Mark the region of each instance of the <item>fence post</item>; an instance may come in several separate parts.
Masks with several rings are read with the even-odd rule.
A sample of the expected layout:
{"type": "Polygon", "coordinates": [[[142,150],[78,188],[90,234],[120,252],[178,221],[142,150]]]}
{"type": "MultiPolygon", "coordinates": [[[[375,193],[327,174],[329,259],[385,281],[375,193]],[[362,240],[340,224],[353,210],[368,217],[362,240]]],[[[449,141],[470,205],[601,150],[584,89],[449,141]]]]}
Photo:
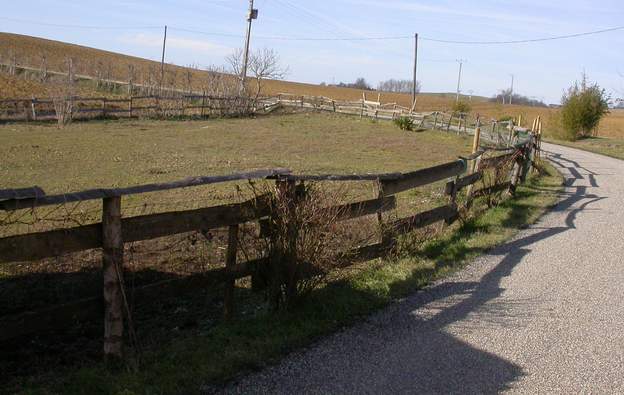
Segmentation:
{"type": "Polygon", "coordinates": [[[451,123],[454,116],[454,113],[451,113],[447,126],[447,132],[451,131],[450,130],[451,123]]]}
{"type": "Polygon", "coordinates": [[[205,101],[206,97],[205,90],[203,90],[202,95],[201,113],[201,118],[204,118],[205,112],[205,101]]]}
{"type": "Polygon", "coordinates": [[[514,195],[518,184],[520,179],[522,168],[522,162],[524,159],[524,150],[521,150],[521,155],[517,158],[516,158],[512,172],[510,183],[509,191],[507,192],[511,195],[514,195]]]}
{"type": "MultiPolygon", "coordinates": [[[[381,243],[384,249],[388,247],[392,244],[392,236],[386,227],[384,223],[383,216],[383,210],[379,210],[377,213],[377,222],[379,225],[379,230],[381,234],[381,243]]],[[[377,199],[383,199],[385,196],[383,184],[378,178],[377,183],[377,199]]]]}
{"type": "Polygon", "coordinates": [[[454,208],[456,214],[451,218],[447,218],[444,222],[445,225],[450,225],[456,221],[459,215],[458,213],[457,196],[458,188],[457,190],[457,185],[460,175],[457,175],[447,182],[445,193],[449,196],[448,201],[450,206],[454,208]]]}
{"type": "Polygon", "coordinates": [[[35,120],[37,119],[36,108],[35,109],[36,99],[33,97],[32,96],[31,103],[32,119],[35,120]]]}
{"type": "Polygon", "coordinates": [[[532,133],[530,137],[529,141],[526,147],[523,152],[524,154],[524,161],[522,171],[520,177],[520,182],[525,182],[528,174],[532,166],[533,158],[532,159],[533,153],[533,147],[534,143],[535,133],[532,133]]]}
{"type": "Polygon", "coordinates": [[[102,117],[105,118],[106,116],[106,98],[103,98],[102,101],[102,117]]]}
{"type": "Polygon", "coordinates": [[[438,114],[437,110],[434,114],[434,121],[433,130],[436,130],[437,126],[438,114]]]}
{"type": "MultiPolygon", "coordinates": [[[[481,130],[480,122],[480,118],[478,116],[476,122],[476,127],[474,136],[473,140],[472,153],[473,155],[479,151],[481,130]]],[[[467,174],[472,174],[476,171],[478,162],[480,157],[472,160],[469,167],[467,174]]],[[[470,184],[466,189],[467,200],[467,204],[469,204],[470,198],[472,194],[473,184],[470,184]]]]}
{"type": "Polygon", "coordinates": [[[104,355],[107,359],[121,358],[123,345],[123,299],[122,295],[123,273],[123,248],[121,213],[121,197],[117,196],[103,199],[102,228],[103,255],[103,277],[104,285],[103,289],[104,305],[104,355]]]}
{"type": "Polygon", "coordinates": [[[509,121],[509,123],[510,129],[508,141],[508,146],[511,146],[512,144],[513,137],[514,133],[514,129],[515,127],[513,119],[509,121]]]}
{"type": "Polygon", "coordinates": [[[541,151],[542,131],[542,125],[541,120],[540,120],[537,132],[536,143],[536,157],[539,159],[537,160],[541,160],[541,151]]]}
{"type": "Polygon", "coordinates": [[[133,98],[134,97],[130,96],[129,105],[129,118],[132,118],[133,112],[133,98]]]}
{"type": "MultiPolygon", "coordinates": [[[[236,264],[238,241],[239,225],[231,225],[228,229],[228,244],[226,254],[226,269],[232,269],[236,264]]],[[[232,278],[227,280],[224,287],[224,319],[229,320],[233,317],[234,311],[234,299],[235,279],[232,278]]]]}
{"type": "Polygon", "coordinates": [[[21,104],[23,104],[23,112],[24,120],[27,122],[31,120],[32,119],[31,114],[31,109],[30,109],[27,101],[25,101],[21,104]]]}

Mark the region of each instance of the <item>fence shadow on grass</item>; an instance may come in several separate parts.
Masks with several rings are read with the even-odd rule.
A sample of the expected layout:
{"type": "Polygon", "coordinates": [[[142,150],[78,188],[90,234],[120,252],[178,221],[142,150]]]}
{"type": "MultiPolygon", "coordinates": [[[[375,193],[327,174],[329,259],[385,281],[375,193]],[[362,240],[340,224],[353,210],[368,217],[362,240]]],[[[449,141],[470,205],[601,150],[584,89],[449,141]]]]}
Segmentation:
{"type": "MultiPolygon", "coordinates": [[[[44,374],[52,367],[60,368],[96,363],[101,360],[102,341],[100,336],[105,325],[101,297],[102,291],[101,268],[90,268],[72,272],[45,272],[31,273],[0,279],[1,311],[8,316],[17,312],[36,311],[46,306],[73,302],[82,298],[95,298],[88,305],[89,313],[84,317],[67,322],[66,328],[60,331],[49,331],[34,335],[28,335],[0,343],[0,370],[5,379],[44,374]],[[39,301],[41,305],[34,305],[34,301],[39,301]]],[[[203,274],[182,275],[150,269],[125,273],[126,289],[134,329],[140,340],[140,344],[134,344],[132,339],[128,339],[130,356],[140,350],[148,350],[160,347],[172,339],[200,331],[205,331],[218,324],[222,317],[223,289],[221,284],[199,288],[193,288],[193,292],[184,292],[174,296],[135,300],[133,293],[134,288],[149,284],[181,279],[193,281],[193,277],[201,280],[203,274]]],[[[257,298],[248,288],[237,287],[237,297],[243,299],[257,298]]]]}

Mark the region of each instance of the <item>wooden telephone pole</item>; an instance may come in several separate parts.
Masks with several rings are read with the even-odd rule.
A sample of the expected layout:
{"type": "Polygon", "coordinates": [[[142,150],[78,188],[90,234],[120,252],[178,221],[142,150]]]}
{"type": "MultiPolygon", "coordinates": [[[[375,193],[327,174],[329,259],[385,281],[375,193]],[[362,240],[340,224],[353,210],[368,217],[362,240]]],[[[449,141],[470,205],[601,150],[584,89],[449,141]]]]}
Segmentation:
{"type": "Polygon", "coordinates": [[[166,47],[167,31],[167,27],[165,24],[164,30],[164,34],[162,51],[161,66],[161,75],[159,87],[159,95],[162,95],[162,89],[164,77],[164,67],[165,55],[166,47]]]}
{"type": "Polygon", "coordinates": [[[241,81],[240,92],[244,91],[245,87],[245,82],[247,75],[247,71],[249,60],[249,52],[251,35],[252,21],[258,17],[258,10],[253,8],[254,6],[254,0],[249,0],[249,9],[247,17],[247,21],[248,23],[245,43],[245,47],[243,57],[243,63],[241,73],[241,81]]]}
{"type": "Polygon", "coordinates": [[[460,94],[461,79],[462,73],[463,62],[464,64],[465,60],[462,59],[458,59],[457,61],[459,64],[459,68],[457,85],[456,100],[456,102],[459,102],[460,94]]]}
{"type": "Polygon", "coordinates": [[[413,106],[415,105],[417,92],[417,71],[418,49],[418,33],[416,33],[414,38],[415,38],[414,64],[413,73],[413,77],[412,98],[412,102],[413,106]]]}

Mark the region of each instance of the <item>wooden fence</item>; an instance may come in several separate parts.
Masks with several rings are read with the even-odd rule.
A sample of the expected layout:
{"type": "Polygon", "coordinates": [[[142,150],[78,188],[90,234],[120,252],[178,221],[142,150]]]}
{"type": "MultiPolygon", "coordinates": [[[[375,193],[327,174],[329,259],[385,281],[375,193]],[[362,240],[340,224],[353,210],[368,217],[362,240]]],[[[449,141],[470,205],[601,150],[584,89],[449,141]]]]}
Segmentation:
{"type": "MultiPolygon", "coordinates": [[[[238,116],[254,113],[267,114],[279,107],[286,107],[320,111],[325,111],[383,120],[392,120],[401,117],[410,118],[418,128],[452,131],[459,133],[474,134],[476,127],[476,119],[471,119],[469,114],[436,111],[430,112],[415,112],[408,108],[392,103],[383,104],[364,99],[357,101],[340,101],[325,97],[296,95],[283,93],[273,97],[262,97],[257,99],[246,97],[223,97],[200,94],[180,94],[165,96],[134,96],[126,98],[86,97],[70,97],[70,119],[79,120],[98,118],[135,118],[208,117],[238,116]]],[[[0,121],[44,121],[57,119],[53,98],[31,98],[29,99],[10,99],[0,100],[0,121]]],[[[501,144],[506,138],[502,137],[510,130],[525,130],[516,127],[509,121],[502,122],[491,120],[491,130],[483,132],[484,138],[501,144]]]]}
{"type": "MultiPolygon", "coordinates": [[[[189,95],[181,94],[172,96],[134,96],[127,98],[88,97],[73,97],[66,99],[58,99],[68,101],[70,110],[69,117],[73,120],[86,120],[96,118],[159,118],[182,117],[209,117],[238,116],[263,110],[255,108],[257,104],[263,102],[245,97],[221,97],[206,95],[189,95]]],[[[56,119],[55,100],[51,98],[33,98],[29,99],[10,99],[0,100],[0,121],[47,121],[56,119]]]]}
{"type": "MultiPolygon", "coordinates": [[[[411,112],[407,109],[396,105],[385,105],[364,100],[356,102],[338,101],[322,97],[298,96],[283,94],[273,97],[250,98],[246,97],[223,97],[200,94],[175,94],[177,95],[159,96],[155,95],[120,98],[94,97],[72,97],[67,99],[70,103],[71,112],[70,117],[76,120],[100,117],[146,117],[199,116],[199,117],[249,113],[256,112],[269,112],[276,107],[281,106],[330,111],[339,113],[363,116],[381,119],[393,119],[400,116],[409,116],[421,119],[422,115],[411,112]]],[[[26,98],[24,99],[8,99],[0,100],[0,121],[15,121],[52,120],[56,118],[53,98],[26,98]]]]}
{"type": "MultiPolygon", "coordinates": [[[[512,194],[518,182],[524,179],[533,158],[536,140],[531,134],[529,139],[515,146],[501,151],[502,155],[491,158],[484,158],[485,150],[477,151],[470,157],[407,173],[352,175],[295,175],[284,169],[272,169],[221,176],[191,178],[176,182],[117,189],[97,189],[62,195],[46,195],[39,187],[0,191],[0,210],[11,211],[88,200],[103,200],[101,223],[0,238],[0,264],[14,264],[98,248],[102,248],[103,295],[54,306],[38,311],[29,311],[0,318],[0,342],[45,331],[65,329],[74,323],[104,316],[104,351],[106,355],[120,355],[124,330],[122,309],[123,303],[123,290],[124,244],[194,231],[228,228],[228,244],[224,267],[212,270],[198,276],[164,281],[134,289],[133,295],[137,303],[217,284],[224,284],[224,315],[230,318],[236,305],[233,297],[234,281],[251,275],[268,262],[263,258],[237,263],[237,249],[239,226],[252,222],[264,222],[272,214],[269,196],[262,196],[240,203],[125,218],[121,218],[122,198],[129,195],[239,180],[258,179],[273,179],[277,184],[277,189],[296,194],[295,182],[300,184],[312,181],[376,181],[379,186],[378,198],[326,208],[340,212],[339,221],[385,212],[396,207],[396,194],[447,179],[445,191],[449,201],[443,206],[385,223],[383,228],[389,230],[380,242],[361,246],[347,253],[353,263],[384,256],[396,236],[441,221],[451,223],[458,218],[457,196],[460,191],[478,182],[488,168],[499,167],[503,161],[514,161],[515,165],[505,181],[489,187],[469,192],[469,198],[508,188],[512,194]]],[[[269,235],[265,228],[261,236],[269,235]]]]}
{"type": "Polygon", "coordinates": [[[392,120],[402,117],[411,119],[417,128],[439,130],[474,135],[478,126],[482,129],[481,134],[482,138],[498,145],[513,145],[514,138],[517,142],[518,133],[526,133],[528,129],[520,127],[512,120],[501,121],[492,119],[488,123],[487,128],[483,126],[484,122],[477,117],[466,113],[436,111],[424,112],[416,112],[409,108],[401,106],[395,103],[383,103],[367,100],[365,95],[361,100],[353,101],[342,101],[320,96],[310,96],[281,93],[275,97],[263,99],[264,108],[271,108],[278,105],[290,107],[338,113],[381,120],[392,120]]]}

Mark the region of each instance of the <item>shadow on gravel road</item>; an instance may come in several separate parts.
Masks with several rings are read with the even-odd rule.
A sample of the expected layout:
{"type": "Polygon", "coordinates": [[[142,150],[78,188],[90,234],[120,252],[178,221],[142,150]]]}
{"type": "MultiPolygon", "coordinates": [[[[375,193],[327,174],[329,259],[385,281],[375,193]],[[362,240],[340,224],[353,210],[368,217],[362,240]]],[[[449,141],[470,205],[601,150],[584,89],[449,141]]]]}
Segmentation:
{"type": "MultiPolygon", "coordinates": [[[[575,217],[591,204],[606,198],[588,193],[588,186],[576,186],[572,184],[585,177],[576,169],[567,182],[568,191],[561,195],[565,197],[551,210],[555,212],[567,212],[563,226],[534,228],[537,232],[501,245],[489,253],[493,255],[503,255],[501,262],[477,282],[445,282],[411,296],[396,305],[392,309],[369,322],[359,345],[338,357],[332,355],[326,359],[327,363],[305,371],[305,378],[292,377],[293,390],[304,389],[304,386],[330,379],[335,383],[343,383],[345,392],[357,392],[365,387],[370,393],[410,392],[443,393],[496,393],[507,389],[524,374],[521,367],[494,354],[480,350],[446,333],[445,327],[458,324],[472,314],[478,314],[481,323],[503,326],[510,324],[510,306],[500,303],[491,303],[504,292],[501,283],[531,250],[532,244],[575,228],[575,217]]],[[[532,303],[529,299],[517,303],[532,303]]],[[[593,177],[588,183],[596,185],[593,177]]],[[[445,265],[445,261],[439,261],[438,265],[445,265]]],[[[332,383],[329,390],[336,390],[332,383]]]]}

